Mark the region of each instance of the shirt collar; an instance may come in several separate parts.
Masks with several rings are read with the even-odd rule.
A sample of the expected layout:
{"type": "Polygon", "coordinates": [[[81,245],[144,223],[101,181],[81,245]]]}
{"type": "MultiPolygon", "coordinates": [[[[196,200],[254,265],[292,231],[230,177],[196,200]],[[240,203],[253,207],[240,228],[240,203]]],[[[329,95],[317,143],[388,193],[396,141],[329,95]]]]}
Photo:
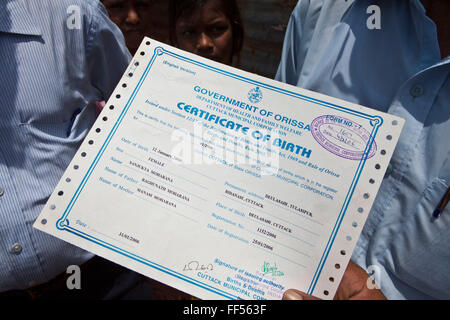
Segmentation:
{"type": "Polygon", "coordinates": [[[22,0],[2,0],[0,3],[0,32],[28,35],[33,35],[38,36],[43,34],[33,18],[30,14],[26,6],[22,0]]]}

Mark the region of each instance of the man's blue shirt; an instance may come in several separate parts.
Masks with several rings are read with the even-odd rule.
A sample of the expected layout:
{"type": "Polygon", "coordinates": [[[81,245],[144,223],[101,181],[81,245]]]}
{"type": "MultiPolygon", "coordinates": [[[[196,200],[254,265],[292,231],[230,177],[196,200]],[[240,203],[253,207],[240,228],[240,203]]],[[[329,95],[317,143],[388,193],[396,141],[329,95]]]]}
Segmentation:
{"type": "Polygon", "coordinates": [[[351,259],[369,271],[374,271],[384,294],[390,299],[407,299],[450,298],[450,274],[448,270],[450,259],[450,210],[448,206],[439,219],[433,221],[430,216],[449,186],[450,176],[450,78],[450,57],[441,60],[436,27],[418,0],[394,1],[375,1],[379,9],[380,29],[375,29],[371,19],[376,17],[372,6],[375,2],[367,0],[345,1],[300,0],[291,17],[285,39],[282,57],[276,79],[297,86],[400,116],[406,119],[406,123],[392,159],[385,176],[374,204],[351,259]]]}
{"type": "Polygon", "coordinates": [[[82,263],[91,258],[91,254],[32,228],[33,224],[86,134],[96,118],[95,101],[107,100],[121,77],[131,58],[119,29],[109,19],[104,7],[96,0],[32,0],[8,0],[0,2],[0,151],[0,292],[9,290],[22,289],[45,282],[65,271],[68,265],[82,263]]]}

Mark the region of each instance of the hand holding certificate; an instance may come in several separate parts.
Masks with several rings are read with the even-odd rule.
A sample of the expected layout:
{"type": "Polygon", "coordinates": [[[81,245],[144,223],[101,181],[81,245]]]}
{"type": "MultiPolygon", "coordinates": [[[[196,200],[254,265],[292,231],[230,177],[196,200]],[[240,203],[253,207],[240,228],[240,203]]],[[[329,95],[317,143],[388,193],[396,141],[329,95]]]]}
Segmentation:
{"type": "Polygon", "coordinates": [[[402,119],[347,102],[297,88],[200,58],[146,38],[88,136],[73,160],[35,224],[37,228],[164,283],[203,299],[279,299],[287,288],[296,288],[315,296],[329,299],[333,297],[375,196],[403,125],[402,119]]]}

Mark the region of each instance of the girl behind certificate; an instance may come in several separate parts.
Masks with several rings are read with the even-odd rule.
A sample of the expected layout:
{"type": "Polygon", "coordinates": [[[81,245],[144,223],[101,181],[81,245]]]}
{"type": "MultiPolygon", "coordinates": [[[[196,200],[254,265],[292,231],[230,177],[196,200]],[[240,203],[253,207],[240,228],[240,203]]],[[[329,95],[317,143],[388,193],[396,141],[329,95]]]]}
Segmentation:
{"type": "Polygon", "coordinates": [[[171,44],[181,49],[224,64],[232,65],[232,63],[239,64],[239,57],[243,43],[244,31],[238,7],[235,0],[171,0],[169,7],[170,22],[169,26],[170,38],[171,44]]]}

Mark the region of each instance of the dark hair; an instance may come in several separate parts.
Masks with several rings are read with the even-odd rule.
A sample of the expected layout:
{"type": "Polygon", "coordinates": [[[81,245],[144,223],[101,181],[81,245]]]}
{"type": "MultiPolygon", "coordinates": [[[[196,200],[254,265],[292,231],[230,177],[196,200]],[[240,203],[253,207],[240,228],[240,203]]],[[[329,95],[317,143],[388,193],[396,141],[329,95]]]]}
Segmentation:
{"type": "MultiPolygon", "coordinates": [[[[191,13],[195,9],[203,6],[206,2],[212,0],[170,0],[169,5],[169,34],[171,45],[176,45],[176,34],[175,30],[177,21],[182,15],[191,13]]],[[[239,8],[235,0],[215,0],[220,1],[224,9],[224,12],[230,21],[232,26],[233,42],[233,49],[232,51],[233,55],[239,54],[243,47],[244,31],[240,14],[239,8]]]]}

